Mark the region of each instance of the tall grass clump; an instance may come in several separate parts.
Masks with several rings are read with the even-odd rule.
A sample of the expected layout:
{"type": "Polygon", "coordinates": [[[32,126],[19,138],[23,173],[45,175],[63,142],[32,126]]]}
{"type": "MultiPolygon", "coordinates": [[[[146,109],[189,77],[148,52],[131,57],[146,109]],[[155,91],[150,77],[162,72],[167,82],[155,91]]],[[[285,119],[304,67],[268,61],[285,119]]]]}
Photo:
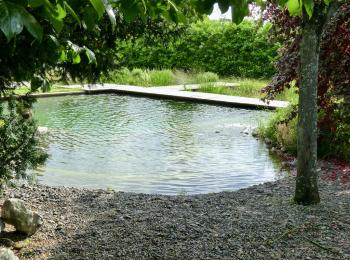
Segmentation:
{"type": "Polygon", "coordinates": [[[263,138],[267,138],[271,141],[274,146],[283,147],[287,151],[292,154],[296,154],[297,150],[297,117],[294,118],[288,121],[287,118],[290,118],[292,112],[294,111],[295,105],[291,105],[286,108],[277,109],[275,113],[271,117],[270,119],[263,123],[259,126],[258,131],[259,136],[263,138]]]}
{"type": "Polygon", "coordinates": [[[196,83],[208,83],[217,82],[219,80],[219,76],[215,73],[211,72],[204,72],[196,74],[195,73],[194,79],[196,83]]]}
{"type": "Polygon", "coordinates": [[[151,87],[152,86],[163,86],[174,84],[176,83],[176,79],[174,73],[170,70],[145,70],[137,68],[130,70],[124,67],[123,69],[110,73],[106,80],[107,81],[118,84],[122,84],[151,87]]]}
{"type": "Polygon", "coordinates": [[[201,92],[226,95],[257,98],[262,98],[263,94],[261,93],[261,89],[267,85],[267,81],[263,80],[250,79],[240,78],[230,78],[230,81],[239,84],[239,86],[234,87],[216,86],[218,85],[207,84],[203,85],[199,90],[201,92]]]}
{"type": "Polygon", "coordinates": [[[164,86],[174,84],[176,83],[176,81],[174,73],[170,70],[152,70],[150,71],[149,72],[150,80],[150,84],[153,86],[164,86]]]}

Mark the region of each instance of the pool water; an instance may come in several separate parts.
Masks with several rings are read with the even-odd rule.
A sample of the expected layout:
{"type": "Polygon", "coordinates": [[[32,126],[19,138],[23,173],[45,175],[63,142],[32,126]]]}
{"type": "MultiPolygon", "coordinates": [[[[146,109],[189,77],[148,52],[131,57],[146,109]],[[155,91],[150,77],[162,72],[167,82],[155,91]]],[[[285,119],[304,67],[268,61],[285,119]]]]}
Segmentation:
{"type": "Polygon", "coordinates": [[[265,144],[249,135],[242,133],[243,129],[257,127],[259,122],[268,116],[270,112],[216,106],[186,102],[135,97],[115,94],[103,94],[99,95],[91,95],[56,97],[39,99],[34,108],[34,114],[40,126],[49,127],[49,144],[48,149],[50,156],[46,164],[40,171],[39,182],[48,185],[111,189],[120,191],[167,194],[194,194],[235,190],[278,178],[283,175],[278,166],[272,159],[265,144]]]}

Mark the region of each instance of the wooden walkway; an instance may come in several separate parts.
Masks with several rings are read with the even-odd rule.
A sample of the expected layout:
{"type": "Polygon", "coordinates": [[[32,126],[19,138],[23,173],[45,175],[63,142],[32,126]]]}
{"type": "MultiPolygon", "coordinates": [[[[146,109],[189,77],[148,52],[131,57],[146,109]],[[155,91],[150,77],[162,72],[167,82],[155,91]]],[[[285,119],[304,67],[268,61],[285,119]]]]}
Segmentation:
{"type": "MultiPolygon", "coordinates": [[[[242,107],[260,109],[270,109],[283,108],[288,106],[290,102],[273,100],[272,101],[264,102],[260,99],[235,96],[232,96],[191,91],[185,91],[188,90],[195,90],[201,87],[199,84],[176,85],[172,86],[150,87],[144,87],[128,85],[110,84],[85,84],[83,85],[77,85],[61,86],[59,87],[74,88],[81,88],[81,91],[68,92],[53,92],[33,94],[30,96],[39,97],[48,97],[72,95],[94,94],[103,93],[118,93],[132,95],[143,96],[155,98],[161,98],[190,101],[195,102],[213,104],[234,107],[242,107]]],[[[232,83],[219,83],[213,83],[222,86],[223,84],[229,87],[234,87],[239,85],[232,83]]]]}
{"type": "Polygon", "coordinates": [[[195,101],[195,102],[215,104],[234,107],[245,107],[263,109],[273,109],[287,107],[290,102],[272,100],[274,101],[265,102],[256,98],[250,98],[207,93],[186,91],[183,90],[196,89],[200,86],[197,84],[182,86],[177,86],[151,87],[146,87],[112,84],[90,84],[82,86],[87,93],[91,94],[105,92],[111,92],[142,96],[171,99],[195,101]]]}

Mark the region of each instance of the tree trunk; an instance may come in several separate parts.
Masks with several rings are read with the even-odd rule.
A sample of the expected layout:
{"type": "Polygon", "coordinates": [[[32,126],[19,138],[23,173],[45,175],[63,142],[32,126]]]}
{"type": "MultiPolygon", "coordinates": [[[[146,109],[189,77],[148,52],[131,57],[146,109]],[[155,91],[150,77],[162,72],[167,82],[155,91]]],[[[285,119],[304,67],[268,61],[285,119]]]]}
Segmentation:
{"type": "Polygon", "coordinates": [[[298,136],[297,174],[296,183],[296,187],[294,201],[299,204],[307,205],[320,203],[320,199],[318,191],[317,177],[317,137],[318,133],[317,124],[317,96],[319,57],[319,43],[320,37],[318,19],[314,18],[310,19],[306,17],[303,27],[303,36],[300,48],[300,70],[299,103],[298,136]]]}

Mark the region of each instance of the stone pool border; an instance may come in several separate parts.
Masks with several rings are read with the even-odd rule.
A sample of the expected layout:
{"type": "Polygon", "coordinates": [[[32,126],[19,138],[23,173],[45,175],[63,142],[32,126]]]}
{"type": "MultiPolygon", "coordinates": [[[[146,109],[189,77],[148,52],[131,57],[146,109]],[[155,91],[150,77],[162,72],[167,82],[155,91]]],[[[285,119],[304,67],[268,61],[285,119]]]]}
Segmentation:
{"type": "MultiPolygon", "coordinates": [[[[115,93],[154,98],[160,98],[177,100],[181,100],[225,106],[234,107],[241,107],[257,109],[274,109],[287,107],[290,102],[273,100],[265,102],[261,100],[261,99],[226,95],[186,91],[187,90],[195,90],[199,88],[201,84],[176,85],[172,86],[150,87],[144,87],[128,85],[112,84],[107,83],[105,84],[87,84],[63,86],[59,87],[76,88],[82,88],[82,91],[61,92],[33,94],[31,96],[39,98],[44,97],[64,96],[71,95],[97,94],[104,93],[115,93]]],[[[233,83],[224,83],[218,82],[214,85],[221,85],[225,84],[229,87],[234,87],[238,85],[233,83]]]]}

